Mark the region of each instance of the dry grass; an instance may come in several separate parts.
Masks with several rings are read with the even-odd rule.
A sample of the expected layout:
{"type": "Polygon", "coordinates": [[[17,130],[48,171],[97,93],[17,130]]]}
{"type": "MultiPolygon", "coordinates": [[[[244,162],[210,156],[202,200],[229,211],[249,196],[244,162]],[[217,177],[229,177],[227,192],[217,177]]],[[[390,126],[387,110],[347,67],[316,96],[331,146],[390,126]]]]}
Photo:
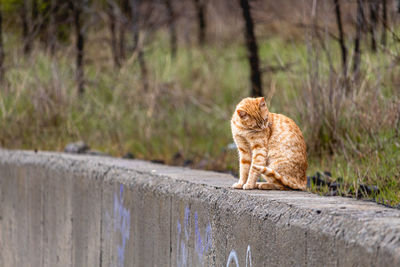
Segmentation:
{"type": "MultiPolygon", "coordinates": [[[[92,147],[118,157],[129,151],[144,159],[159,159],[171,164],[181,164],[185,158],[193,161],[192,167],[230,171],[236,172],[237,164],[236,153],[225,148],[232,141],[229,125],[229,119],[236,103],[248,94],[248,68],[244,49],[240,42],[210,45],[204,49],[180,47],[176,60],[170,58],[166,39],[163,34],[157,35],[145,51],[150,77],[150,91],[144,92],[141,86],[140,74],[135,55],[130,56],[120,70],[113,69],[108,46],[100,41],[104,33],[100,32],[90,37],[86,61],[86,92],[82,95],[77,95],[74,82],[73,49],[67,46],[53,59],[37,48],[29,60],[24,60],[19,49],[10,49],[18,44],[13,35],[7,35],[6,42],[8,66],[7,80],[0,93],[0,143],[2,147],[48,150],[61,150],[69,142],[82,139],[92,147]]],[[[270,103],[270,111],[289,115],[298,123],[306,138],[310,163],[310,174],[317,170],[330,169],[335,177],[342,176],[348,188],[356,188],[361,183],[377,185],[382,189],[379,197],[395,204],[400,201],[400,155],[399,151],[400,105],[400,95],[396,88],[399,82],[393,72],[398,71],[395,62],[398,54],[395,42],[378,56],[367,53],[363,58],[363,68],[358,81],[350,77],[346,80],[330,68],[328,60],[316,43],[311,51],[304,42],[284,41],[278,38],[270,38],[260,41],[260,52],[265,69],[271,70],[271,66],[284,67],[282,71],[264,73],[265,94],[270,103]]],[[[340,63],[336,43],[326,42],[333,59],[333,68],[337,70],[340,63]]]]}

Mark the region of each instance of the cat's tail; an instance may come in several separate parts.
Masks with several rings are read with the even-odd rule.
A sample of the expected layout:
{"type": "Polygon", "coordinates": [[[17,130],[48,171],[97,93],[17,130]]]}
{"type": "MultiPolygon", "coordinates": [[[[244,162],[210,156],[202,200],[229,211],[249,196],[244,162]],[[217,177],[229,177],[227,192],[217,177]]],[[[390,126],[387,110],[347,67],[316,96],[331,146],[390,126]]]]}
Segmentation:
{"type": "Polygon", "coordinates": [[[273,170],[272,168],[268,167],[267,167],[256,165],[251,166],[258,172],[263,175],[268,176],[270,175],[281,181],[284,185],[289,187],[293,189],[305,190],[306,188],[306,186],[292,181],[286,177],[273,170]]]}

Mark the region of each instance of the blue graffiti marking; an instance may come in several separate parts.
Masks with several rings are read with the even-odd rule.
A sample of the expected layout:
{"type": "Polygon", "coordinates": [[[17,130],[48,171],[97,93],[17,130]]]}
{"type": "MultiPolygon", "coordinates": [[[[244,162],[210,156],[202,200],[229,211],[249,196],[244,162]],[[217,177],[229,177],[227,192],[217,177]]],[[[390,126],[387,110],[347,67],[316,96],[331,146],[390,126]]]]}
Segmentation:
{"type": "Polygon", "coordinates": [[[233,249],[232,249],[228,257],[227,263],[226,267],[229,267],[232,260],[234,260],[234,261],[236,265],[236,267],[239,267],[239,263],[237,254],[235,250],[233,249]]]}
{"type": "MultiPolygon", "coordinates": [[[[188,266],[188,244],[192,229],[191,219],[191,212],[189,206],[185,206],[183,224],[181,224],[179,218],[177,221],[177,266],[188,266]],[[184,234],[182,237],[182,232],[184,234]]],[[[206,253],[211,249],[212,245],[212,233],[211,224],[207,223],[205,230],[202,230],[199,226],[199,217],[197,211],[195,211],[194,216],[195,248],[200,265],[204,267],[204,262],[203,258],[206,253]],[[205,233],[202,235],[202,231],[205,233]]]]}
{"type": "Polygon", "coordinates": [[[190,235],[190,231],[191,229],[189,225],[190,221],[190,209],[187,205],[185,208],[184,219],[184,224],[185,234],[186,240],[188,240],[190,235]]]}
{"type": "MultiPolygon", "coordinates": [[[[234,261],[236,267],[239,267],[239,263],[238,256],[235,250],[233,249],[232,249],[228,257],[227,264],[226,262],[226,267],[229,267],[232,261],[234,261]]],[[[251,249],[250,245],[248,245],[246,253],[246,267],[252,267],[251,254],[251,249]]]]}
{"type": "Polygon", "coordinates": [[[251,250],[250,245],[248,245],[246,255],[246,266],[251,266],[252,266],[251,255],[251,250]],[[248,264],[249,262],[249,265],[248,264]]]}
{"type": "Polygon", "coordinates": [[[195,236],[196,238],[195,249],[198,255],[199,262],[203,265],[203,258],[204,254],[208,252],[208,251],[211,247],[212,238],[211,235],[211,225],[209,222],[206,227],[206,233],[205,238],[203,241],[198,224],[198,214],[196,210],[194,217],[195,221],[195,236]]]}
{"type": "Polygon", "coordinates": [[[130,211],[124,207],[123,202],[123,186],[121,183],[120,189],[119,196],[114,192],[114,231],[118,231],[121,236],[122,244],[119,244],[117,248],[118,254],[118,266],[124,266],[124,257],[126,245],[127,240],[129,240],[130,226],[130,211]]]}

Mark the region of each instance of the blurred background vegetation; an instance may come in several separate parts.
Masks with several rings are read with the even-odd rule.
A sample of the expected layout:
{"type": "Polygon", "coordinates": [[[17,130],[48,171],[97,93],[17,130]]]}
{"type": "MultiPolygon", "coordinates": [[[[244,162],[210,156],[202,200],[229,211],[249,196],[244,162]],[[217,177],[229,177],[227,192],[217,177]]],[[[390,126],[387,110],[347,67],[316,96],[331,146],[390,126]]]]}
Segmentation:
{"type": "MultiPolygon", "coordinates": [[[[293,118],[302,130],[308,146],[309,174],[327,170],[344,181],[338,190],[340,194],[360,196],[360,185],[377,186],[380,190],[366,196],[393,207],[400,202],[400,59],[399,2],[392,0],[306,0],[300,1],[248,0],[91,0],[0,0],[0,146],[6,148],[53,150],[62,151],[66,144],[81,139],[96,149],[114,156],[121,156],[129,152],[138,158],[179,165],[237,173],[237,154],[232,145],[229,121],[236,105],[243,97],[261,95],[266,97],[270,110],[293,118]]],[[[329,195],[329,188],[312,186],[312,191],[329,195]]]]}

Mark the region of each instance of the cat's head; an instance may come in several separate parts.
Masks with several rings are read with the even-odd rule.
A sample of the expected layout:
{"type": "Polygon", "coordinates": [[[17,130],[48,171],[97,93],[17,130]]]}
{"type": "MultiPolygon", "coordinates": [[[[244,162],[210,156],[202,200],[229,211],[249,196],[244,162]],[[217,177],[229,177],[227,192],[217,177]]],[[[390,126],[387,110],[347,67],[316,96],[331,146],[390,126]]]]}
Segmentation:
{"type": "Polygon", "coordinates": [[[264,97],[260,97],[256,98],[246,98],[241,101],[237,106],[235,111],[239,120],[241,125],[247,129],[256,130],[265,130],[268,126],[268,119],[269,113],[264,97]]]}

